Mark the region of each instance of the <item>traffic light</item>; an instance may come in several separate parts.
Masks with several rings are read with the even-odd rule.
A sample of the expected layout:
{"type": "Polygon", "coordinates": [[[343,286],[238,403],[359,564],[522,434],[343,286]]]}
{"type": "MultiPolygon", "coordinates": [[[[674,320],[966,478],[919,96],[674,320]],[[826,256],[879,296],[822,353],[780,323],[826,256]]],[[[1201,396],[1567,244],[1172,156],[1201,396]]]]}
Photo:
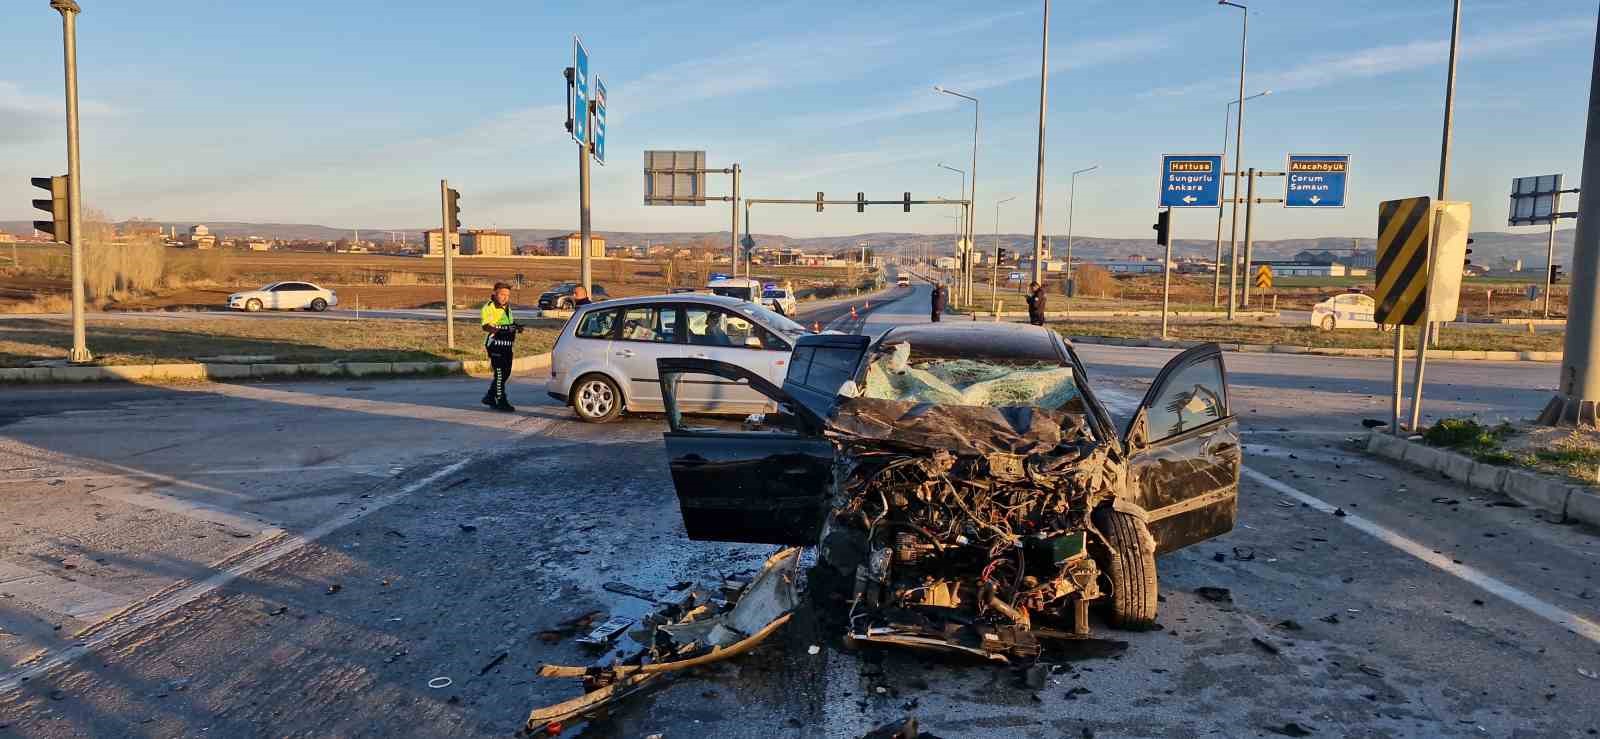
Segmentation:
{"type": "Polygon", "coordinates": [[[52,220],[33,222],[34,229],[52,235],[54,241],[65,243],[71,242],[69,214],[69,179],[67,175],[31,178],[32,185],[50,192],[50,199],[36,199],[32,201],[35,208],[52,214],[52,220]]]}
{"type": "Polygon", "coordinates": [[[460,192],[453,188],[447,189],[447,210],[449,218],[449,228],[453,231],[458,231],[461,229],[459,204],[460,192]]]}
{"type": "Polygon", "coordinates": [[[1002,247],[998,247],[996,254],[996,264],[1004,264],[1008,256],[1008,250],[1002,247]]]}
{"type": "Polygon", "coordinates": [[[816,193],[816,211],[820,213],[824,211],[824,193],[820,191],[816,193]]]}
{"type": "Polygon", "coordinates": [[[911,210],[911,194],[908,192],[903,192],[903,211],[909,213],[911,210]]]}
{"type": "Polygon", "coordinates": [[[1473,251],[1469,246],[1474,243],[1474,239],[1469,237],[1467,240],[1468,247],[1465,249],[1464,264],[1463,266],[1464,270],[1472,264],[1470,257],[1473,251]]]}
{"type": "Polygon", "coordinates": [[[865,202],[865,197],[863,192],[857,192],[857,209],[858,213],[864,212],[866,203],[865,202]]]}
{"type": "Polygon", "coordinates": [[[1166,246],[1170,245],[1170,228],[1171,210],[1164,210],[1158,211],[1158,221],[1151,227],[1157,232],[1156,241],[1157,245],[1166,246]]]}
{"type": "Polygon", "coordinates": [[[1553,264],[1549,266],[1550,275],[1549,273],[1549,280],[1552,284],[1561,282],[1561,265],[1557,264],[1553,264]]]}

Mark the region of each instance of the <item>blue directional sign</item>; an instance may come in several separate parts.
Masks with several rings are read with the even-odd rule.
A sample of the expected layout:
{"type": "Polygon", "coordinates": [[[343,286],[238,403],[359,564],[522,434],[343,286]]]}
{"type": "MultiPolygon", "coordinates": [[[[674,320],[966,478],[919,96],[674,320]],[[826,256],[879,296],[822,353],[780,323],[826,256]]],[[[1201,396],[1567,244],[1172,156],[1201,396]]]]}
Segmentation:
{"type": "Polygon", "coordinates": [[[593,155],[596,162],[601,165],[605,165],[606,117],[606,107],[607,103],[606,90],[600,78],[596,76],[594,80],[594,107],[592,131],[594,140],[593,155]]]}
{"type": "Polygon", "coordinates": [[[574,56],[574,76],[572,110],[573,114],[572,137],[577,144],[586,144],[588,140],[588,101],[590,97],[588,63],[588,55],[577,36],[574,36],[573,52],[574,56]]]}
{"type": "Polygon", "coordinates": [[[1211,208],[1220,206],[1222,183],[1222,156],[1213,154],[1163,156],[1161,167],[1159,206],[1177,208],[1211,208]]]}
{"type": "Polygon", "coordinates": [[[1290,154],[1287,158],[1285,207],[1345,207],[1350,155],[1306,155],[1290,154]]]}

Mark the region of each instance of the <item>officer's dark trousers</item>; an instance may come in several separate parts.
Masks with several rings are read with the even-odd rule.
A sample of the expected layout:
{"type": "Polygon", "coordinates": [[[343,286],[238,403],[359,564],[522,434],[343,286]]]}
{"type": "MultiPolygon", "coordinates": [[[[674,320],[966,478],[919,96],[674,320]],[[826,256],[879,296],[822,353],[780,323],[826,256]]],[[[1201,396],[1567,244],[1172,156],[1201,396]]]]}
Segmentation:
{"type": "Polygon", "coordinates": [[[488,355],[492,370],[492,380],[485,397],[486,400],[495,404],[507,404],[506,385],[512,370],[513,354],[509,351],[500,352],[492,351],[488,355]]]}

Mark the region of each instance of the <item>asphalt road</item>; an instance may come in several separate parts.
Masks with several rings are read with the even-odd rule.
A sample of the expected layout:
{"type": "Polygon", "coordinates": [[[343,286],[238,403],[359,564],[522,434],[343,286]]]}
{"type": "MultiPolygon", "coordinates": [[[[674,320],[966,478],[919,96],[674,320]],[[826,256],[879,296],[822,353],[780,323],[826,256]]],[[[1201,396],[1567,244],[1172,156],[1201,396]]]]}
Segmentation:
{"type": "MultiPolygon", "coordinates": [[[[538,664],[588,662],[561,624],[587,612],[638,613],[646,604],[601,586],[617,580],[664,595],[673,583],[751,571],[771,549],[686,541],[662,458],[659,417],[587,427],[542,398],[537,376],[513,383],[516,415],[479,411],[479,380],[455,380],[0,389],[0,586],[0,736],[508,736],[531,708],[577,695],[577,685],[533,676],[538,664]]],[[[1600,728],[1594,696],[1600,671],[1600,540],[1591,532],[1352,452],[1361,419],[1387,415],[1387,361],[1230,353],[1228,378],[1247,447],[1239,526],[1225,537],[1161,558],[1161,631],[1128,633],[1099,628],[1101,640],[1054,657],[1045,688],[1031,690],[1009,669],[929,661],[910,653],[852,653],[804,618],[754,654],[678,678],[581,730],[583,736],[846,737],[911,713],[939,737],[1167,736],[1385,736],[1583,736],[1600,728]],[[1200,587],[1227,588],[1227,601],[1198,596],[1200,587]]],[[[1429,413],[1528,416],[1542,405],[1556,378],[1550,365],[1430,362],[1429,413]]],[[[1081,346],[1101,398],[1126,415],[1171,350],[1081,346]]],[[[926,285],[894,303],[873,305],[863,330],[928,319],[926,285]]]]}

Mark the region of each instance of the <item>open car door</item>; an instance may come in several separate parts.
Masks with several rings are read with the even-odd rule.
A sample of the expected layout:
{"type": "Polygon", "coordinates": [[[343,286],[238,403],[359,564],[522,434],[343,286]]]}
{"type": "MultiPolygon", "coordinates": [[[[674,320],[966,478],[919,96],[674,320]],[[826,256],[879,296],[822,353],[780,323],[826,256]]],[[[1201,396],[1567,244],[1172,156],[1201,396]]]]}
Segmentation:
{"type": "Polygon", "coordinates": [[[1123,438],[1129,457],[1129,491],[1132,501],[1149,512],[1148,525],[1159,555],[1226,533],[1234,527],[1242,457],[1236,418],[1231,412],[1221,347],[1205,343],[1180,353],[1161,370],[1135,413],[1123,438]]]}
{"type": "Polygon", "coordinates": [[[785,391],[758,374],[735,364],[700,358],[659,358],[656,364],[670,429],[664,436],[670,470],[686,531],[693,540],[795,545],[816,545],[829,499],[835,448],[822,434],[823,418],[795,401],[785,391]],[[693,426],[684,418],[679,405],[679,383],[683,375],[709,375],[750,387],[778,404],[778,412],[766,414],[760,428],[753,430],[693,426]]]}

